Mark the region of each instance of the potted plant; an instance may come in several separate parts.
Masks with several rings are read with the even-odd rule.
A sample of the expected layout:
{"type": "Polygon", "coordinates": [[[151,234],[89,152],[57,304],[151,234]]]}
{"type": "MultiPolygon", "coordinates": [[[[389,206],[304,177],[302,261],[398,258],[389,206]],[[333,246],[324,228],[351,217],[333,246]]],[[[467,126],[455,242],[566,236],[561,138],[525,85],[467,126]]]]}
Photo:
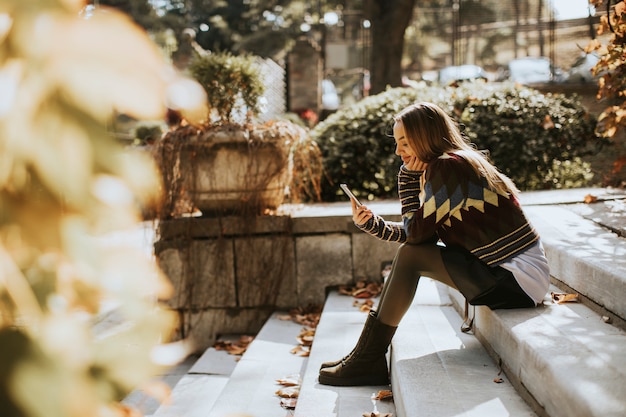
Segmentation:
{"type": "Polygon", "coordinates": [[[243,212],[260,214],[276,208],[284,201],[292,178],[292,151],[301,147],[301,143],[308,140],[308,132],[303,127],[286,120],[261,123],[256,118],[260,110],[260,100],[264,91],[262,76],[253,56],[236,56],[229,53],[211,53],[196,56],[188,68],[192,77],[201,84],[206,92],[209,110],[205,121],[200,125],[190,125],[172,112],[169,122],[171,129],[166,133],[157,146],[157,160],[161,169],[165,191],[165,200],[162,214],[165,218],[174,217],[200,212],[206,216],[218,214],[243,212]]]}

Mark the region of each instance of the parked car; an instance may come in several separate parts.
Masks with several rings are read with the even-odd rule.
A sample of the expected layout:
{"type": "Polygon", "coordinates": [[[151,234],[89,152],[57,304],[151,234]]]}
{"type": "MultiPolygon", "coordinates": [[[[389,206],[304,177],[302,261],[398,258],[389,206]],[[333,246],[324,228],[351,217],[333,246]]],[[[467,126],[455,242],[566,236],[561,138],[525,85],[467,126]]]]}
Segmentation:
{"type": "Polygon", "coordinates": [[[459,82],[478,79],[488,80],[488,76],[482,67],[477,65],[465,64],[466,65],[450,66],[444,68],[439,71],[438,80],[440,84],[449,84],[455,82],[459,82]]]}
{"type": "Polygon", "coordinates": [[[566,77],[560,69],[554,66],[549,58],[545,57],[525,57],[511,60],[508,65],[508,78],[512,81],[522,84],[532,84],[541,83],[560,82],[564,81],[566,77]]]}
{"type": "Polygon", "coordinates": [[[582,54],[573,64],[567,74],[567,81],[574,83],[586,83],[595,81],[596,77],[592,74],[592,70],[599,60],[597,53],[589,53],[587,54],[582,54]]]}

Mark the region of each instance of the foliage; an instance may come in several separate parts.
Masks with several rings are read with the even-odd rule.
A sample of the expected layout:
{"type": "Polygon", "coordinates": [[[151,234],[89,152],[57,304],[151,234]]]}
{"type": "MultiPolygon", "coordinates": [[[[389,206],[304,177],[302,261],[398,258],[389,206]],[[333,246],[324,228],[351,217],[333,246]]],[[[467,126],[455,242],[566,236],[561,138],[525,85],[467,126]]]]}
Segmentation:
{"type": "Polygon", "coordinates": [[[324,175],[322,182],[322,201],[333,201],[344,197],[338,187],[339,183],[345,182],[349,184],[357,196],[366,200],[376,197],[395,197],[396,183],[396,175],[400,166],[400,160],[394,155],[395,149],[394,139],[390,137],[392,117],[407,105],[419,99],[441,103],[445,100],[443,90],[425,85],[417,89],[402,88],[390,89],[383,93],[367,97],[351,106],[342,108],[317,125],[311,132],[313,139],[317,141],[323,155],[324,175]]]}
{"type": "MultiPolygon", "coordinates": [[[[607,45],[603,45],[598,39],[593,40],[586,48],[586,52],[597,51],[601,57],[593,70],[594,75],[599,76],[597,97],[608,101],[610,105],[601,114],[598,121],[597,131],[602,136],[613,139],[618,138],[618,132],[624,132],[626,125],[626,102],[623,98],[626,94],[626,1],[616,1],[612,13],[610,9],[612,2],[604,0],[590,0],[590,4],[599,9],[606,7],[608,14],[602,16],[598,32],[599,36],[609,32],[613,32],[607,45]]],[[[612,174],[615,178],[623,168],[626,155],[617,155],[614,165],[615,169],[612,174]]]]}
{"type": "Polygon", "coordinates": [[[217,123],[231,122],[239,118],[237,113],[244,113],[244,121],[259,113],[259,99],[264,92],[265,88],[259,66],[255,62],[255,57],[248,55],[236,56],[229,52],[212,53],[201,56],[197,55],[190,65],[189,70],[191,74],[203,87],[207,95],[209,108],[217,114],[217,119],[212,122],[217,123]]]}
{"type": "Polygon", "coordinates": [[[581,157],[593,154],[604,141],[594,135],[595,118],[583,108],[577,98],[563,95],[542,94],[533,89],[508,85],[500,87],[486,87],[480,91],[473,89],[458,92],[464,99],[457,99],[455,106],[460,117],[459,121],[467,127],[465,133],[479,148],[489,150],[490,157],[503,172],[513,179],[520,189],[545,189],[556,188],[553,167],[554,161],[574,161],[576,157],[581,157]]]}
{"type": "Polygon", "coordinates": [[[321,148],[324,161],[325,175],[322,185],[322,197],[326,202],[343,198],[337,184],[347,182],[360,198],[396,198],[396,176],[401,162],[395,154],[394,140],[389,137],[393,115],[414,101],[429,101],[438,104],[461,123],[465,133],[478,147],[489,151],[492,161],[523,189],[557,188],[574,183],[571,179],[559,176],[575,173],[577,184],[581,183],[580,172],[586,170],[584,166],[563,170],[554,170],[553,165],[558,162],[573,161],[594,151],[595,147],[604,142],[593,134],[594,120],[575,99],[559,95],[544,95],[535,90],[510,84],[474,82],[462,84],[458,87],[436,87],[423,85],[417,88],[396,88],[365,99],[352,106],[340,110],[312,129],[312,135],[321,148]]]}
{"type": "Polygon", "coordinates": [[[140,207],[156,203],[159,185],[153,161],[147,156],[128,152],[108,134],[106,126],[116,112],[144,119],[163,117],[169,81],[164,75],[171,73],[146,35],[118,12],[94,13],[87,19],[79,18],[81,1],[38,0],[37,6],[22,0],[0,2],[0,112],[0,335],[0,416],[47,417],[122,416],[125,412],[118,402],[133,389],[145,383],[161,369],[165,355],[180,351],[181,346],[166,343],[176,318],[156,301],[169,297],[172,287],[140,249],[124,244],[111,245],[109,232],[134,229],[140,219],[140,207]],[[108,307],[114,306],[118,325],[100,333],[95,325],[108,307]]]}

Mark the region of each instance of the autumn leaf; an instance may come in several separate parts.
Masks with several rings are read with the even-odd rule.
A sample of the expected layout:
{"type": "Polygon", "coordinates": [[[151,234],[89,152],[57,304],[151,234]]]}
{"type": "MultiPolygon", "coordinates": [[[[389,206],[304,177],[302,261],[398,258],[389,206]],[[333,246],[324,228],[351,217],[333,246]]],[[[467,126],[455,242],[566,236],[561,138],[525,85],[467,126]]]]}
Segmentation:
{"type": "Polygon", "coordinates": [[[584,198],[583,202],[586,204],[589,204],[597,202],[598,198],[596,196],[589,194],[587,194],[584,198]]]}
{"type": "Polygon", "coordinates": [[[299,345],[295,347],[290,351],[290,352],[295,355],[303,357],[308,357],[310,354],[310,348],[306,346],[299,345]]]}
{"type": "Polygon", "coordinates": [[[254,336],[245,335],[241,335],[238,341],[234,342],[228,341],[218,340],[214,346],[217,351],[223,350],[232,355],[243,355],[247,349],[248,345],[254,340],[254,336]]]}
{"type": "Polygon", "coordinates": [[[497,377],[495,378],[494,378],[493,382],[496,383],[503,383],[504,381],[501,377],[497,377]]]}
{"type": "Polygon", "coordinates": [[[393,394],[391,390],[381,390],[374,394],[372,395],[372,399],[375,400],[389,400],[393,399],[393,394]]]}
{"type": "Polygon", "coordinates": [[[291,310],[289,314],[293,322],[315,329],[318,325],[322,310],[321,306],[314,305],[303,308],[299,307],[291,310]]]}
{"type": "Polygon", "coordinates": [[[281,385],[289,387],[294,386],[299,386],[301,383],[300,375],[298,374],[293,374],[276,380],[277,383],[281,385]]]}
{"type": "Polygon", "coordinates": [[[291,410],[295,409],[297,402],[297,398],[281,398],[280,403],[281,407],[291,410]]]}
{"type": "Polygon", "coordinates": [[[354,286],[343,285],[338,288],[338,294],[352,296],[356,298],[370,298],[378,296],[382,290],[382,283],[374,282],[369,282],[362,280],[357,282],[354,286]]]}
{"type": "Polygon", "coordinates": [[[394,415],[391,413],[381,413],[377,411],[372,412],[364,413],[363,412],[363,417],[391,417],[394,415]]]}
{"type": "Polygon", "coordinates": [[[373,300],[369,299],[363,300],[365,301],[360,302],[357,300],[354,301],[353,304],[354,307],[358,307],[360,311],[364,312],[368,312],[373,308],[374,304],[373,300]]]}
{"type": "Polygon", "coordinates": [[[275,394],[280,397],[283,398],[298,398],[300,389],[300,386],[290,386],[288,387],[282,388],[276,391],[275,394]]]}
{"type": "Polygon", "coordinates": [[[578,294],[574,294],[560,293],[551,292],[552,302],[557,304],[561,304],[567,302],[578,302],[578,294]]]}
{"type": "Polygon", "coordinates": [[[300,344],[304,346],[311,346],[315,335],[315,329],[306,328],[301,331],[301,332],[297,337],[297,339],[300,344]]]}

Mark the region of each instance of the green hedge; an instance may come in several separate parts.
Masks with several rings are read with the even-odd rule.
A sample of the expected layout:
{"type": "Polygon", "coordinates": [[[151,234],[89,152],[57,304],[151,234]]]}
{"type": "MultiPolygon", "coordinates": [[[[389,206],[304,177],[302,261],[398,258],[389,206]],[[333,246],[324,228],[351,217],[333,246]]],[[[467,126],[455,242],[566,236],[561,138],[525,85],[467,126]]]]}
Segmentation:
{"type": "Polygon", "coordinates": [[[368,97],[353,105],[335,112],[310,132],[321,149],[324,160],[325,175],[322,184],[322,197],[325,202],[345,199],[337,184],[347,182],[358,196],[366,200],[397,197],[396,175],[401,162],[396,155],[391,130],[393,116],[403,108],[416,101],[430,101],[439,105],[463,125],[465,134],[481,149],[487,149],[494,163],[515,181],[521,189],[543,189],[588,185],[591,176],[588,164],[584,164],[579,158],[593,152],[602,140],[594,134],[595,119],[585,110],[576,97],[567,97],[560,95],[545,95],[535,90],[510,84],[474,82],[463,84],[459,87],[437,87],[424,85],[414,88],[394,88],[377,95],[368,97]],[[567,169],[562,169],[566,160],[567,169]]]}

